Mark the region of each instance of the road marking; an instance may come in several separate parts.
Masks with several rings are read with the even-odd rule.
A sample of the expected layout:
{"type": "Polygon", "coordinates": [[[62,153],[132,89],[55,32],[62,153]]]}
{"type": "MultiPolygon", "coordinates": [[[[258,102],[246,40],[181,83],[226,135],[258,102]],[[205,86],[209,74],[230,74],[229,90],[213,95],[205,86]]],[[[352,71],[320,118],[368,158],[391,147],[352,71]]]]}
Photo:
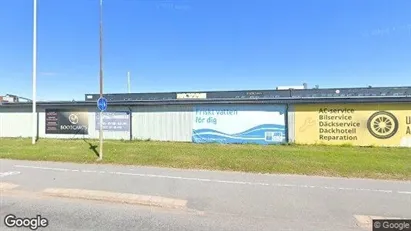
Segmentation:
{"type": "Polygon", "coordinates": [[[21,168],[28,168],[37,169],[46,170],[61,171],[67,172],[70,171],[74,171],[70,169],[58,168],[54,168],[44,167],[32,166],[18,165],[14,165],[14,167],[21,168]]]}
{"type": "Polygon", "coordinates": [[[81,172],[86,173],[97,173],[97,171],[89,170],[81,170],[81,172]]]}
{"type": "Polygon", "coordinates": [[[0,172],[0,178],[3,177],[15,175],[21,174],[21,172],[15,171],[11,171],[7,172],[0,172]]]}
{"type": "Polygon", "coordinates": [[[268,186],[271,185],[266,183],[252,182],[234,181],[222,180],[218,180],[202,178],[193,178],[185,177],[173,176],[163,175],[143,174],[133,173],[115,172],[107,172],[110,174],[121,175],[138,176],[142,177],[161,178],[173,179],[184,180],[194,181],[209,182],[223,183],[230,184],[239,184],[258,185],[268,186]]]}
{"type": "Polygon", "coordinates": [[[407,194],[411,194],[411,191],[398,191],[379,189],[355,188],[344,187],[322,186],[308,185],[286,184],[273,184],[261,182],[252,182],[229,180],[210,179],[204,178],[196,178],[176,176],[135,173],[120,172],[114,171],[105,172],[107,171],[83,170],[58,168],[43,167],[22,165],[14,165],[14,167],[21,168],[48,170],[57,171],[86,173],[109,174],[116,175],[133,176],[155,178],[159,178],[170,179],[191,181],[206,182],[228,184],[249,185],[283,187],[296,188],[326,189],[324,190],[355,191],[360,192],[362,191],[367,192],[388,193],[407,194]]]}

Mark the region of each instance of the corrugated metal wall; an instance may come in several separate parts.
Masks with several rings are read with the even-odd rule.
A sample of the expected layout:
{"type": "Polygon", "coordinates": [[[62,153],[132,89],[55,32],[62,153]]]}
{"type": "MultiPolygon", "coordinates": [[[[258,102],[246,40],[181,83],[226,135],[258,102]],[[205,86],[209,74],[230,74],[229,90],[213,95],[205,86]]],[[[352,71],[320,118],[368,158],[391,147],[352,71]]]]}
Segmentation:
{"type": "MultiPolygon", "coordinates": [[[[32,117],[31,108],[0,108],[0,137],[32,137],[32,117]]],[[[46,134],[45,127],[45,108],[39,108],[37,116],[38,126],[38,136],[41,138],[61,138],[65,139],[90,138],[95,139],[99,138],[99,132],[95,125],[95,108],[90,108],[84,107],[83,110],[88,113],[89,131],[89,135],[59,134],[46,134]]],[[[104,131],[104,139],[124,139],[126,140],[130,139],[130,132],[114,131],[104,131]]],[[[117,107],[112,109],[119,111],[129,111],[129,108],[121,108],[117,107]]],[[[63,109],[70,109],[70,107],[66,107],[63,109]]]]}
{"type": "Polygon", "coordinates": [[[28,137],[32,135],[32,114],[30,108],[0,108],[0,137],[28,137]]]}
{"type": "MultiPolygon", "coordinates": [[[[66,138],[70,139],[83,138],[90,138],[95,139],[99,138],[99,128],[96,128],[96,113],[98,113],[94,107],[84,107],[80,109],[88,112],[88,135],[74,134],[46,134],[45,127],[45,120],[46,116],[45,113],[45,109],[39,109],[39,137],[50,138],[61,138],[65,139],[66,138]]],[[[104,139],[121,139],[130,140],[130,132],[114,131],[104,131],[104,139]]],[[[112,110],[117,111],[129,111],[129,109],[125,107],[113,107],[112,110]]],[[[70,109],[70,107],[66,107],[63,109],[70,109]]],[[[78,109],[77,107],[72,109],[78,109]]]]}
{"type": "MultiPolygon", "coordinates": [[[[166,141],[183,141],[190,142],[192,134],[192,125],[193,117],[192,106],[187,106],[171,105],[169,106],[156,106],[122,107],[111,107],[109,111],[132,111],[131,124],[132,132],[110,131],[104,131],[104,139],[125,139],[123,140],[136,139],[166,141]]],[[[32,119],[31,108],[0,108],[0,137],[32,137],[32,119]]],[[[94,107],[82,107],[83,111],[88,111],[88,117],[89,131],[88,135],[75,134],[46,134],[45,127],[45,108],[38,108],[38,134],[40,138],[66,138],[70,139],[81,138],[88,138],[97,139],[99,136],[99,132],[95,125],[95,113],[98,113],[94,107]]],[[[69,107],[64,107],[64,109],[72,109],[69,107]]],[[[75,110],[80,108],[71,108],[75,110]]]]}
{"type": "MultiPolygon", "coordinates": [[[[132,111],[131,118],[131,132],[109,131],[104,132],[104,139],[122,139],[126,140],[133,139],[167,141],[173,141],[192,142],[192,134],[194,114],[192,105],[160,105],[158,106],[110,107],[110,111],[132,111]]],[[[31,115],[31,108],[25,108],[21,109],[0,107],[0,137],[31,137],[32,133],[32,129],[31,124],[32,120],[31,115]]],[[[40,138],[88,138],[97,139],[99,136],[99,132],[95,125],[95,113],[99,113],[95,107],[85,107],[81,108],[71,108],[74,109],[81,109],[88,111],[89,135],[46,134],[45,129],[45,108],[38,108],[38,134],[40,138]]],[[[295,141],[295,133],[294,129],[295,113],[292,106],[288,113],[288,124],[289,142],[295,141]]],[[[70,109],[70,107],[64,107],[64,109],[70,109]]]]}
{"type": "Polygon", "coordinates": [[[294,143],[295,141],[295,110],[293,105],[289,105],[288,110],[287,124],[288,136],[288,142],[290,143],[294,143]]]}
{"type": "Polygon", "coordinates": [[[183,141],[190,142],[192,138],[193,106],[168,105],[170,106],[147,106],[133,107],[132,123],[133,139],[145,139],[164,141],[183,141]]]}

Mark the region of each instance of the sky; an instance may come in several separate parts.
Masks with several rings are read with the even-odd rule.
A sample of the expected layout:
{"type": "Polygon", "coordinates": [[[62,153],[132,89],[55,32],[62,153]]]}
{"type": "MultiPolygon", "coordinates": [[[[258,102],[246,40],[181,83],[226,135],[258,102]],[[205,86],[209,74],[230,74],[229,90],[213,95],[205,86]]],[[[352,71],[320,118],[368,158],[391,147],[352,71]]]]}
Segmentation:
{"type": "MultiPolygon", "coordinates": [[[[131,92],[155,92],[274,89],[278,86],[301,85],[306,82],[310,88],[318,84],[320,88],[337,87],[393,86],[411,86],[411,0],[209,0],[103,0],[103,53],[104,93],[127,93],[127,72],[131,71],[131,92]]],[[[37,59],[37,100],[83,100],[86,93],[99,93],[99,0],[38,0],[37,59]]],[[[0,0],[0,95],[11,94],[32,98],[33,0],[0,0]]]]}

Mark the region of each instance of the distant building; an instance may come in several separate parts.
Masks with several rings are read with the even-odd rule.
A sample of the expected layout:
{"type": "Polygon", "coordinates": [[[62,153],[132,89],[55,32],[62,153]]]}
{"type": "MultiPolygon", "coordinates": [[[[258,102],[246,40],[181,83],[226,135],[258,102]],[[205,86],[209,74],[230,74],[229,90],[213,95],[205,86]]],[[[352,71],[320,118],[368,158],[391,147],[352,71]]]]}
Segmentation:
{"type": "Polygon", "coordinates": [[[279,86],[275,89],[278,90],[298,90],[307,89],[308,86],[307,83],[305,83],[301,86],[279,86]]]}
{"type": "Polygon", "coordinates": [[[16,95],[7,94],[4,96],[0,96],[0,103],[12,103],[27,102],[31,102],[31,100],[23,97],[20,97],[16,95]]]}
{"type": "Polygon", "coordinates": [[[0,102],[4,102],[13,103],[18,102],[18,97],[11,96],[5,95],[7,96],[0,96],[0,102]]]}

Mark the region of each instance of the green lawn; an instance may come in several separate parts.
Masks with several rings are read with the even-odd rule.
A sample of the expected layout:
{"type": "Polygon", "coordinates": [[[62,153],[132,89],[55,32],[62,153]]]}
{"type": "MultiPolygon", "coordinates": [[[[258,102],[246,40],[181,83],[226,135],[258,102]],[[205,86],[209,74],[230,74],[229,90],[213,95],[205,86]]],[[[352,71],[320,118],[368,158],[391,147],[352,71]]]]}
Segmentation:
{"type": "MultiPolygon", "coordinates": [[[[180,168],[228,170],[251,172],[268,173],[285,173],[330,176],[357,177],[385,179],[411,180],[411,148],[394,148],[323,146],[275,145],[264,146],[256,145],[234,145],[200,144],[165,142],[143,141],[105,141],[103,163],[156,166],[180,168]]],[[[31,139],[0,139],[0,158],[9,159],[59,161],[83,163],[97,163],[97,157],[93,148],[98,151],[98,140],[66,140],[40,139],[36,145],[31,145],[31,139]]]]}

